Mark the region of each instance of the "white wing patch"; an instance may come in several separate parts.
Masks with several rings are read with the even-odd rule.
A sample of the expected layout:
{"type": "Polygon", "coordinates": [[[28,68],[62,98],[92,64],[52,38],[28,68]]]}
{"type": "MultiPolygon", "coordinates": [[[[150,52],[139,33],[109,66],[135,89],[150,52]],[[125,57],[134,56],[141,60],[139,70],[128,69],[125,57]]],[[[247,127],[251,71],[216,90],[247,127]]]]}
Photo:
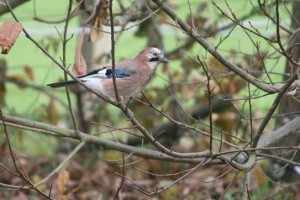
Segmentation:
{"type": "Polygon", "coordinates": [[[103,78],[107,78],[107,77],[106,73],[107,69],[101,69],[103,70],[99,70],[97,74],[99,75],[97,76],[103,78]]]}
{"type": "Polygon", "coordinates": [[[102,92],[102,91],[99,90],[100,82],[102,80],[94,76],[90,76],[88,77],[81,78],[82,82],[88,87],[94,90],[102,92]]]}

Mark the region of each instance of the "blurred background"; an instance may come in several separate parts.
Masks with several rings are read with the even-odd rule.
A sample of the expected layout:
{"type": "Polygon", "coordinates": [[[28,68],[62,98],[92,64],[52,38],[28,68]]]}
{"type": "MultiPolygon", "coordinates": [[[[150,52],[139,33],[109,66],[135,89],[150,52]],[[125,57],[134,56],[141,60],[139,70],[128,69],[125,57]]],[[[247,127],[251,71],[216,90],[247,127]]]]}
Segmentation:
{"type": "MultiPolygon", "coordinates": [[[[277,94],[268,93],[252,85],[226,67],[198,43],[152,1],[114,0],[113,5],[115,32],[115,49],[116,61],[134,58],[144,47],[153,46],[162,49],[171,62],[159,65],[152,80],[143,91],[144,95],[140,94],[130,101],[128,106],[142,125],[164,145],[169,148],[181,152],[197,152],[209,149],[211,131],[220,140],[214,140],[212,150],[217,151],[227,151],[247,146],[270,108],[277,94]],[[205,132],[204,136],[190,127],[205,132]],[[150,101],[157,109],[148,105],[150,101]]],[[[222,1],[192,0],[182,1],[168,0],[164,2],[201,37],[214,46],[221,55],[262,82],[274,85],[283,83],[295,70],[289,63],[276,40],[279,29],[282,43],[287,50],[293,45],[291,56],[297,60],[299,36],[292,32],[299,27],[300,16],[296,11],[300,3],[296,1],[222,1]],[[280,25],[277,30],[276,17],[279,12],[280,25]]],[[[85,36],[82,52],[86,62],[88,71],[111,64],[111,46],[110,23],[107,8],[99,6],[99,1],[72,1],[72,11],[66,28],[66,17],[70,1],[52,0],[51,2],[43,0],[16,0],[17,4],[13,11],[26,31],[54,58],[60,62],[65,61],[65,67],[71,71],[75,61],[75,56],[79,34],[84,30],[85,36]],[[64,58],[63,34],[67,33],[66,54],[64,58]]],[[[21,32],[8,55],[0,55],[0,105],[3,113],[70,129],[74,127],[65,89],[55,89],[47,87],[48,83],[64,80],[64,72],[21,32]]],[[[62,199],[112,199],[121,177],[114,172],[121,173],[122,153],[97,145],[88,144],[70,162],[68,166],[42,188],[49,191],[49,184],[54,183],[52,194],[62,199]]],[[[143,148],[154,149],[121,111],[83,88],[78,86],[69,88],[72,105],[80,131],[113,141],[143,148]]],[[[241,199],[242,177],[228,166],[214,165],[210,167],[204,167],[163,193],[149,197],[129,187],[124,187],[117,198],[122,199],[241,199]]],[[[36,181],[40,180],[59,164],[74,148],[77,142],[67,138],[63,139],[15,128],[9,128],[9,136],[14,149],[32,180],[36,181]]],[[[251,183],[248,189],[251,199],[274,199],[294,199],[299,198],[298,176],[293,167],[265,159],[260,159],[251,173],[251,183]],[[277,185],[276,182],[297,181],[287,185],[277,185]],[[281,170],[273,171],[274,164],[281,170]],[[287,177],[286,172],[294,174],[287,177]]],[[[194,165],[152,160],[129,155],[126,176],[145,188],[154,190],[158,187],[166,185],[181,176],[177,173],[189,168],[194,165]]],[[[286,97],[263,132],[268,133],[281,126],[298,114],[298,98],[286,97]]],[[[0,197],[26,199],[40,198],[35,191],[17,192],[5,191],[0,197]]],[[[0,162],[11,167],[10,155],[7,150],[7,141],[4,133],[0,138],[0,162]]],[[[19,178],[2,168],[0,172],[0,181],[6,183],[17,184],[19,178]]],[[[14,21],[10,12],[5,10],[5,2],[1,0],[0,24],[6,21],[14,21]]],[[[298,145],[299,137],[292,137],[285,145],[298,145]]],[[[297,157],[294,151],[289,153],[293,155],[293,159],[297,157]]]]}

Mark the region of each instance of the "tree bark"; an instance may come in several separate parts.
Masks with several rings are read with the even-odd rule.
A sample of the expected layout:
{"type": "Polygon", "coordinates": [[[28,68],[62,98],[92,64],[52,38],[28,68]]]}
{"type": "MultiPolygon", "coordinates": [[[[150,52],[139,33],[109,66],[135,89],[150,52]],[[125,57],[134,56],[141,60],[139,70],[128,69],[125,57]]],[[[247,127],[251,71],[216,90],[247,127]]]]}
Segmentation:
{"type": "MultiPolygon", "coordinates": [[[[300,1],[293,1],[293,7],[291,21],[291,29],[293,30],[293,34],[290,37],[288,47],[293,47],[288,52],[294,62],[298,62],[300,57],[300,48],[299,44],[300,42],[300,12],[299,13],[300,7],[300,1]]],[[[300,110],[300,104],[296,99],[291,96],[284,96],[279,106],[278,114],[283,117],[277,118],[276,123],[276,129],[283,126],[298,116],[296,115],[286,115],[286,114],[295,112],[300,110]]],[[[300,141],[300,129],[296,129],[294,134],[290,135],[282,140],[278,146],[282,145],[283,146],[295,146],[299,145],[300,141]]],[[[285,70],[286,73],[294,74],[297,70],[297,66],[292,64],[287,61],[286,63],[285,70]]],[[[294,176],[292,175],[287,176],[287,174],[291,174],[295,173],[292,167],[290,168],[286,168],[286,174],[282,177],[287,181],[291,181],[294,176]]],[[[288,159],[293,157],[294,151],[288,153],[283,155],[288,159]]],[[[300,153],[298,152],[293,160],[296,161],[300,161],[300,153]]],[[[278,151],[273,153],[283,153],[287,150],[278,151]]],[[[287,79],[288,77],[284,78],[287,79]]]]}
{"type": "MultiPolygon", "coordinates": [[[[300,44],[300,31],[295,31],[296,30],[300,27],[300,11],[299,13],[300,7],[300,2],[296,1],[293,2],[293,7],[291,29],[294,30],[294,34],[291,35],[288,46],[291,47],[295,45],[292,49],[289,50],[289,54],[290,54],[292,59],[296,62],[299,60],[300,56],[300,46],[295,44],[300,44]]],[[[293,97],[289,96],[284,96],[279,106],[279,109],[278,114],[282,114],[282,115],[295,112],[295,111],[300,110],[300,106],[299,102],[294,99],[293,97]]],[[[283,118],[278,118],[276,123],[276,127],[279,127],[283,125],[287,122],[291,120],[296,116],[291,116],[281,117],[283,118]]],[[[287,61],[285,71],[292,74],[296,72],[297,66],[295,66],[287,61]]],[[[300,138],[296,140],[298,141],[292,141],[294,142],[298,144],[298,142],[300,138]]],[[[288,77],[284,78],[287,79],[288,77]]]]}

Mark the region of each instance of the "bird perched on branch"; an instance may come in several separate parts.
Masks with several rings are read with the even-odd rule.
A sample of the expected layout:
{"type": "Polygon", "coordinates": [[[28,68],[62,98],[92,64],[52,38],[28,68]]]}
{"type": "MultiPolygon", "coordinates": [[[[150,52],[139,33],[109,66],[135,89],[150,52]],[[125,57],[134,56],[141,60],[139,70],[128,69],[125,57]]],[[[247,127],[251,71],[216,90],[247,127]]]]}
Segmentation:
{"type": "MultiPolygon", "coordinates": [[[[168,63],[169,61],[164,55],[163,51],[157,48],[153,47],[148,47],[139,53],[134,59],[121,61],[120,63],[115,65],[115,76],[118,93],[123,101],[128,101],[131,97],[140,92],[141,92],[146,85],[150,80],[153,74],[156,67],[160,62],[164,63],[168,63]]],[[[111,66],[107,66],[100,69],[95,70],[83,76],[77,78],[88,87],[91,88],[107,97],[112,99],[116,99],[114,90],[112,68],[111,66]]],[[[47,85],[54,88],[61,87],[77,83],[77,80],[67,80],[69,81],[59,82],[49,84],[47,85]]]]}

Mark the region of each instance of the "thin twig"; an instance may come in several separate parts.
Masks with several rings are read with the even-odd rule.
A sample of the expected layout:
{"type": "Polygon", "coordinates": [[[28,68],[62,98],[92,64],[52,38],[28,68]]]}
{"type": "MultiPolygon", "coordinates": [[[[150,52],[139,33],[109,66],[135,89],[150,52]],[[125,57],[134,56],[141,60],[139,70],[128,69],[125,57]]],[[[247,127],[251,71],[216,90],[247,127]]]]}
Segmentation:
{"type": "Polygon", "coordinates": [[[117,187],[117,190],[114,197],[114,200],[117,200],[123,185],[125,181],[125,160],[124,156],[125,156],[123,153],[122,160],[122,173],[120,185],[117,187]]]}
{"type": "MultiPolygon", "coordinates": [[[[188,158],[182,157],[184,158],[176,158],[168,155],[161,152],[143,148],[130,146],[131,145],[126,145],[121,143],[117,143],[106,139],[101,138],[97,136],[90,135],[79,131],[75,131],[71,129],[66,129],[45,123],[34,121],[27,119],[16,117],[12,117],[7,115],[3,115],[2,118],[6,123],[7,125],[36,132],[54,136],[59,137],[63,137],[70,138],[95,144],[122,152],[130,154],[147,158],[162,160],[167,161],[179,162],[188,163],[197,163],[201,162],[204,158],[188,158]]],[[[215,159],[212,163],[220,163],[220,159],[215,159]]],[[[204,157],[207,155],[198,153],[197,155],[203,155],[200,157],[204,157]]]]}
{"type": "MultiPolygon", "coordinates": [[[[54,199],[49,195],[48,195],[42,191],[38,188],[34,186],[32,182],[29,180],[28,176],[24,175],[20,170],[17,164],[16,158],[14,154],[12,149],[10,140],[8,134],[6,124],[3,118],[2,112],[0,109],[0,115],[2,122],[4,130],[4,132],[8,146],[9,151],[11,156],[14,167],[17,173],[21,179],[25,181],[29,188],[33,189],[43,196],[48,199],[54,199]]],[[[25,187],[23,186],[18,189],[22,189],[25,187]]],[[[26,174],[25,170],[24,173],[26,174]]],[[[20,161],[19,163],[21,164],[20,161]]],[[[23,166],[22,167],[23,169],[23,166]]]]}
{"type": "Polygon", "coordinates": [[[196,30],[192,29],[185,21],[178,17],[174,11],[163,2],[165,1],[157,0],[151,0],[155,3],[170,17],[172,18],[174,22],[177,22],[179,28],[181,28],[184,32],[190,36],[196,41],[204,48],[210,53],[220,62],[229,69],[233,71],[244,79],[262,90],[267,92],[270,93],[275,93],[279,91],[271,85],[263,83],[258,80],[250,74],[249,74],[238,66],[230,62],[217,51],[217,49],[206,40],[202,37],[197,34],[196,30]]]}
{"type": "MultiPolygon", "coordinates": [[[[212,110],[212,103],[211,97],[212,97],[210,85],[210,81],[211,77],[207,70],[207,65],[206,65],[201,61],[199,56],[197,56],[198,61],[200,62],[203,70],[207,78],[207,97],[208,101],[209,115],[209,125],[210,137],[210,141],[209,146],[210,152],[213,152],[213,127],[212,110]]],[[[221,136],[221,144],[223,138],[221,136]]]]}
{"type": "Polygon", "coordinates": [[[76,154],[85,144],[85,143],[86,142],[82,141],[73,149],[65,159],[65,160],[60,163],[55,169],[44,178],[38,182],[34,184],[34,187],[37,187],[43,184],[44,184],[50,179],[54,176],[58,174],[70,161],[76,154]]]}
{"type": "Polygon", "coordinates": [[[282,98],[285,94],[286,92],[292,84],[296,79],[297,77],[297,73],[296,73],[292,75],[282,88],[280,92],[278,94],[273,102],[273,103],[266,116],[265,116],[258,129],[256,132],[256,134],[253,139],[253,142],[251,143],[251,147],[256,147],[257,144],[261,135],[262,135],[265,128],[269,122],[272,116],[280,102],[282,98]]]}
{"type": "MultiPolygon", "coordinates": [[[[95,90],[88,87],[76,77],[66,68],[58,61],[51,55],[50,55],[48,51],[44,48],[34,39],[33,38],[23,26],[23,31],[26,36],[30,41],[36,45],[38,49],[39,49],[51,60],[62,70],[66,73],[73,79],[77,81],[77,83],[81,85],[89,91],[93,93],[100,98],[113,105],[113,106],[117,106],[116,102],[113,101],[109,99],[100,93],[99,93],[95,90]]],[[[16,22],[20,22],[16,16],[9,3],[8,4],[8,0],[4,0],[12,15],[16,22]]]]}
{"type": "Polygon", "coordinates": [[[232,185],[236,182],[237,178],[240,173],[241,172],[236,172],[234,176],[230,182],[227,186],[225,190],[223,191],[221,196],[220,196],[219,200],[221,200],[225,199],[225,196],[228,191],[232,185]]]}
{"type": "Polygon", "coordinates": [[[251,142],[253,138],[253,121],[252,116],[253,118],[252,109],[252,103],[251,99],[252,101],[251,94],[250,85],[247,81],[248,91],[248,95],[249,99],[248,97],[249,111],[249,115],[250,131],[250,138],[251,142]]]}
{"type": "MultiPolygon", "coordinates": [[[[64,28],[62,39],[63,44],[62,48],[63,57],[62,55],[63,67],[66,68],[67,68],[67,63],[66,65],[67,60],[66,55],[67,47],[67,43],[69,40],[67,37],[69,21],[71,16],[73,0],[69,0],[67,15],[64,28]]],[[[69,89],[68,87],[65,87],[66,94],[69,107],[69,110],[73,124],[74,129],[76,130],[78,129],[78,125],[75,116],[74,111],[73,111],[71,99],[69,89]]],[[[68,77],[66,72],[64,72],[64,77],[66,81],[68,77]]]]}
{"type": "MultiPolygon", "coordinates": [[[[140,186],[136,184],[132,185],[126,183],[124,184],[135,189],[149,196],[155,195],[160,193],[168,189],[179,182],[180,181],[184,179],[197,170],[198,168],[207,164],[212,160],[210,159],[206,160],[204,160],[200,163],[196,165],[196,166],[192,168],[185,174],[179,178],[173,181],[169,184],[160,188],[158,188],[154,191],[153,192],[149,192],[140,186]]],[[[126,180],[130,180],[126,177],[125,176],[126,180]]],[[[129,182],[135,183],[132,180],[129,182]]]]}
{"type": "Polygon", "coordinates": [[[116,100],[118,102],[122,101],[121,100],[118,91],[116,79],[115,70],[115,41],[114,34],[115,34],[114,30],[114,26],[113,5],[113,0],[110,0],[109,11],[110,20],[111,36],[111,48],[112,66],[112,76],[113,84],[116,100]]]}

